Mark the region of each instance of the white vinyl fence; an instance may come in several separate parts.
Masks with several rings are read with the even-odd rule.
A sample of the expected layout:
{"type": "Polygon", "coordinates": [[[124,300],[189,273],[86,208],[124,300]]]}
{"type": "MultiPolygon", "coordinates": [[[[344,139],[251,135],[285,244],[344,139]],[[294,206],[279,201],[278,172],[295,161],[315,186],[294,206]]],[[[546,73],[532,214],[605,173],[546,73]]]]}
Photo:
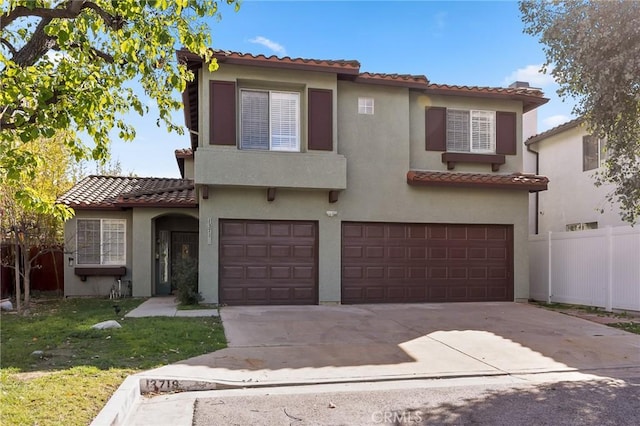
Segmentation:
{"type": "Polygon", "coordinates": [[[529,237],[530,273],[530,298],[540,301],[578,304],[603,308],[608,311],[614,309],[640,311],[640,227],[623,226],[572,232],[550,232],[546,235],[533,235],[529,237]]]}

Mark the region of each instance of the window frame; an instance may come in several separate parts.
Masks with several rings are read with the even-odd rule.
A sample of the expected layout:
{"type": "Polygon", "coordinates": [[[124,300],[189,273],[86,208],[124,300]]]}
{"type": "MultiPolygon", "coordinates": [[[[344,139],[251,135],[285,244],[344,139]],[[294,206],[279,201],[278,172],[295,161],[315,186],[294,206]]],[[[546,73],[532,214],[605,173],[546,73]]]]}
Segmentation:
{"type": "MultiPolygon", "coordinates": [[[[127,257],[127,220],[118,218],[76,218],[76,265],[82,265],[117,266],[125,266],[127,257]],[[82,222],[99,222],[98,239],[98,262],[88,262],[81,258],[80,236],[79,225],[82,222]],[[106,253],[107,242],[105,242],[107,232],[122,234],[121,241],[115,241],[115,244],[122,244],[121,248],[118,252],[116,256],[106,253]],[[114,230],[108,229],[109,225],[116,225],[121,227],[121,231],[117,229],[114,230]]],[[[107,243],[112,245],[112,242],[107,243]]]]}
{"type": "Polygon", "coordinates": [[[597,220],[592,222],[583,222],[567,224],[565,227],[565,231],[568,232],[572,232],[588,230],[593,230],[598,229],[598,224],[597,220]]]}
{"type": "Polygon", "coordinates": [[[497,124],[496,111],[490,110],[447,108],[445,120],[446,125],[445,134],[445,144],[446,152],[481,154],[496,154],[497,144],[497,124]],[[457,113],[468,114],[468,120],[465,124],[463,120],[457,124],[464,123],[464,127],[457,129],[451,128],[453,119],[450,115],[457,113]],[[461,145],[454,140],[450,140],[450,135],[455,132],[460,133],[469,139],[462,141],[463,148],[468,144],[468,149],[463,150],[452,148],[453,145],[461,145]],[[488,148],[479,147],[479,142],[478,137],[488,135],[488,148]],[[483,125],[489,129],[481,133],[477,128],[483,125]],[[482,123],[485,118],[491,118],[488,122],[482,123]],[[474,138],[474,132],[480,134],[474,138]]]}
{"type": "Polygon", "coordinates": [[[240,135],[238,143],[238,149],[246,151],[292,152],[301,152],[302,141],[301,130],[301,93],[297,91],[278,90],[247,88],[240,88],[239,99],[239,121],[240,135]],[[247,147],[243,145],[243,136],[246,130],[245,129],[243,117],[243,106],[244,102],[243,97],[243,92],[267,93],[267,120],[268,148],[252,147],[247,147]],[[289,148],[280,146],[274,148],[273,109],[273,94],[295,95],[295,135],[290,137],[295,138],[294,146],[289,148]]]}
{"type": "Polygon", "coordinates": [[[603,165],[606,159],[606,140],[598,138],[592,135],[584,135],[582,138],[582,166],[583,172],[585,172],[598,169],[603,165]],[[588,163],[586,149],[587,139],[595,141],[595,147],[596,153],[595,158],[588,163]]]}
{"type": "Polygon", "coordinates": [[[363,115],[375,115],[375,102],[374,98],[370,97],[358,97],[358,114],[363,115]]]}

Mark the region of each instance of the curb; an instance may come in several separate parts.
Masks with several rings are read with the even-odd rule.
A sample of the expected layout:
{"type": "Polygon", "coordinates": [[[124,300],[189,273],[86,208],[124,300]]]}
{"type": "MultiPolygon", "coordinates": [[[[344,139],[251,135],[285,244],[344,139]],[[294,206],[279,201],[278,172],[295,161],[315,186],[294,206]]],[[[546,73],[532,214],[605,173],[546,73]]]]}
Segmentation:
{"type": "Polygon", "coordinates": [[[140,385],[140,381],[139,377],[133,376],[128,376],[115,392],[103,408],[95,419],[91,422],[90,426],[113,426],[124,425],[127,417],[133,410],[136,404],[141,398],[140,385]]]}

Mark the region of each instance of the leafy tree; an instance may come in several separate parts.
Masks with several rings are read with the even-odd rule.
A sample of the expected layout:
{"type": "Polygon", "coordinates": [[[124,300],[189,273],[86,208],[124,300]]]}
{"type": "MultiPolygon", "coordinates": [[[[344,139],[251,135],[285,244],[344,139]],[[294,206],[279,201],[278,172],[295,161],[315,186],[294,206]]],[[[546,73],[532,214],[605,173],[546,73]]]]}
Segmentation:
{"type": "Polygon", "coordinates": [[[50,139],[38,139],[22,144],[17,150],[31,153],[42,161],[37,173],[31,179],[25,172],[16,180],[0,180],[0,235],[9,239],[13,246],[13,259],[0,259],[4,265],[15,268],[15,293],[18,311],[22,308],[21,281],[24,289],[24,306],[28,308],[30,300],[30,280],[31,272],[39,257],[54,250],[63,240],[63,220],[70,217],[71,211],[64,206],[54,204],[57,197],[69,190],[73,183],[69,176],[69,170],[72,160],[65,145],[60,142],[67,136],[63,134],[50,139]],[[24,200],[33,200],[33,204],[25,204],[24,200]],[[29,192],[28,196],[21,196],[25,191],[29,192]]]}
{"type": "Polygon", "coordinates": [[[603,1],[580,0],[576,1],[520,1],[520,7],[526,33],[540,37],[546,56],[546,62],[543,68],[553,76],[560,86],[558,93],[562,96],[575,98],[577,102],[574,113],[584,117],[590,132],[596,136],[607,140],[607,156],[606,167],[597,176],[596,184],[613,183],[615,188],[609,196],[610,201],[620,203],[622,219],[634,224],[640,216],[640,2],[619,0],[603,1]]]}
{"type": "MultiPolygon", "coordinates": [[[[183,132],[182,128],[171,121],[171,112],[180,108],[182,103],[174,97],[174,90],[182,91],[194,75],[184,64],[178,63],[175,53],[176,47],[183,47],[203,57],[212,71],[218,68],[210,48],[211,36],[205,21],[207,17],[221,18],[218,0],[0,0],[0,179],[18,181],[25,176],[33,177],[41,159],[33,150],[19,148],[40,137],[50,138],[64,130],[59,141],[76,160],[86,159],[103,160],[107,158],[111,131],[116,128],[121,139],[132,140],[136,130],[123,119],[128,112],[134,111],[142,115],[148,112],[143,98],[133,90],[133,84],[139,84],[146,95],[157,103],[159,113],[158,124],[164,123],[170,131],[183,132]],[[78,133],[86,133],[93,141],[93,146],[86,146],[79,137],[78,133]]],[[[28,190],[18,194],[17,202],[38,207],[43,200],[28,190]]],[[[225,3],[239,8],[239,0],[219,0],[225,3]]]]}

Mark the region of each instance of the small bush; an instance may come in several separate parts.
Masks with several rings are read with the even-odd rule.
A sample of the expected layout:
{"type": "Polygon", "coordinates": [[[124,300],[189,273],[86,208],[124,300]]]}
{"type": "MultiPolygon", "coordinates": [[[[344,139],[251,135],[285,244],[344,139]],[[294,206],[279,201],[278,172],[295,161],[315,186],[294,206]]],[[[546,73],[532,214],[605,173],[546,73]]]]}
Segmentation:
{"type": "Polygon", "coordinates": [[[177,260],[174,264],[172,270],[172,280],[177,290],[177,298],[180,304],[185,305],[196,305],[199,301],[203,300],[202,296],[198,293],[198,267],[196,259],[187,258],[183,258],[177,260]]]}

